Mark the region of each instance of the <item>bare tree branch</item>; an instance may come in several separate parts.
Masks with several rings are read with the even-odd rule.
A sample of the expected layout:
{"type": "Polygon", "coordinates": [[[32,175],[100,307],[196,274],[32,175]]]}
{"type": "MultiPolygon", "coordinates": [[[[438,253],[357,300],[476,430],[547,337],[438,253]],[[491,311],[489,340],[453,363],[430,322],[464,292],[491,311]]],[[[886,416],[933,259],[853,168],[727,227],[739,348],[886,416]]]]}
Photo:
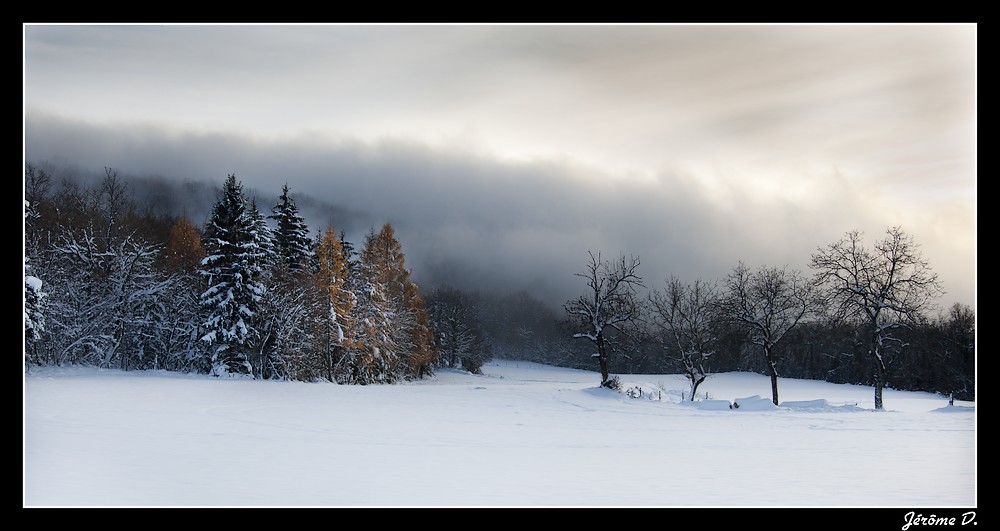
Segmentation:
{"type": "Polygon", "coordinates": [[[614,330],[621,332],[626,324],[635,322],[640,316],[641,307],[637,300],[637,287],[643,287],[642,280],[636,272],[641,260],[634,256],[627,259],[623,254],[616,261],[602,261],[600,253],[589,252],[590,259],[586,266],[586,272],[575,275],[586,279],[589,290],[586,294],[563,305],[568,314],[576,318],[581,330],[573,337],[589,339],[594,344],[597,350],[594,355],[598,360],[602,377],[601,386],[609,386],[608,352],[610,346],[607,331],[614,330]]]}
{"type": "Polygon", "coordinates": [[[870,248],[864,246],[861,233],[857,230],[846,233],[843,238],[812,255],[810,265],[816,271],[814,283],[824,289],[827,301],[833,308],[836,316],[845,319],[857,319],[868,323],[870,335],[869,352],[874,364],[875,388],[875,409],[883,409],[882,392],[885,384],[886,366],[882,347],[891,337],[891,330],[919,320],[926,311],[930,310],[935,299],[943,293],[937,276],[922,257],[912,237],[897,226],[887,228],[885,237],[870,248]]]}

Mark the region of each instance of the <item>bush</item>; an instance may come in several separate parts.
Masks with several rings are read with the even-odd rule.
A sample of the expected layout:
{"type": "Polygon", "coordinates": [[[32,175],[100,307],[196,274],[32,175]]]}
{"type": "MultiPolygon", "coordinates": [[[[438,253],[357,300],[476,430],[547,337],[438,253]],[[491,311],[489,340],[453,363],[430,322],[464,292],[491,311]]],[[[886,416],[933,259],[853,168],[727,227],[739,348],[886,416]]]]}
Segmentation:
{"type": "Polygon", "coordinates": [[[603,386],[616,391],[621,391],[622,387],[622,382],[618,376],[613,376],[615,377],[610,378],[601,385],[603,386]]]}

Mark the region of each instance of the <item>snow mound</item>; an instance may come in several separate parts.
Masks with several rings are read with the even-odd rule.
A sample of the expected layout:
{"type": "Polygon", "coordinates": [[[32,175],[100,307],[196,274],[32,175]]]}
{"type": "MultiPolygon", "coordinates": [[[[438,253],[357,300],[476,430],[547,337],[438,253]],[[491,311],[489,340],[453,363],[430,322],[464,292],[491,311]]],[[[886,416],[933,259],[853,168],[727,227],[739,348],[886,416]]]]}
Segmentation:
{"type": "Polygon", "coordinates": [[[947,406],[939,408],[932,410],[932,412],[953,413],[972,413],[976,410],[974,407],[963,406],[947,405],[947,406]]]}
{"type": "Polygon", "coordinates": [[[824,399],[815,399],[817,400],[799,401],[788,401],[779,403],[781,408],[787,408],[813,412],[822,411],[820,412],[833,411],[860,411],[864,410],[855,404],[834,405],[824,399]]]}
{"type": "Polygon", "coordinates": [[[763,398],[758,395],[734,399],[732,408],[744,411],[750,411],[773,410],[777,408],[770,399],[763,398]]]}
{"type": "Polygon", "coordinates": [[[583,389],[583,392],[589,395],[597,397],[612,398],[620,398],[624,396],[617,391],[601,386],[596,387],[592,387],[583,389]]]}
{"type": "Polygon", "coordinates": [[[702,410],[730,410],[732,407],[731,403],[727,400],[707,399],[706,400],[686,401],[681,402],[682,405],[696,408],[702,410]]]}

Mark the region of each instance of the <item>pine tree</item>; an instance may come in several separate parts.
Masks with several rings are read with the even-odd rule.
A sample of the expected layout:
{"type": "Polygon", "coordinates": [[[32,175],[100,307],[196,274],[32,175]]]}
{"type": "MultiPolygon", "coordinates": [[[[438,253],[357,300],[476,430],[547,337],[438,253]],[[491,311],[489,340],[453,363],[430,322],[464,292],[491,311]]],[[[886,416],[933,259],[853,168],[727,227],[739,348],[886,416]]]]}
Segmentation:
{"type": "MultiPolygon", "coordinates": [[[[44,331],[44,310],[43,312],[45,294],[42,289],[43,283],[38,277],[34,275],[29,264],[28,252],[26,248],[24,259],[24,281],[25,285],[23,307],[24,334],[26,358],[25,365],[29,363],[28,354],[33,358],[37,358],[34,352],[35,342],[41,337],[40,333],[44,331]]],[[[24,215],[26,228],[30,226],[31,222],[37,215],[32,209],[30,204],[26,199],[24,203],[25,210],[24,215]]]]}
{"type": "Polygon", "coordinates": [[[289,192],[289,186],[285,184],[278,202],[272,209],[272,214],[270,218],[277,221],[277,229],[275,233],[275,241],[276,251],[282,261],[291,271],[296,272],[304,270],[312,250],[312,246],[308,234],[308,230],[304,218],[300,215],[297,207],[289,192]]]}
{"type": "Polygon", "coordinates": [[[257,334],[254,324],[258,306],[267,289],[261,281],[266,245],[258,217],[248,205],[240,184],[231,173],[226,180],[220,197],[214,206],[212,216],[205,230],[205,246],[208,254],[202,261],[201,273],[207,280],[209,288],[201,294],[200,302],[207,314],[204,322],[205,332],[201,339],[212,345],[211,354],[212,373],[216,375],[227,374],[253,374],[250,353],[257,334]]]}
{"type": "Polygon", "coordinates": [[[250,243],[247,252],[248,262],[252,264],[256,272],[262,279],[269,277],[274,266],[280,262],[276,241],[275,233],[268,225],[266,219],[260,212],[254,199],[251,203],[248,213],[251,230],[250,243]]]}
{"type": "Polygon", "coordinates": [[[274,232],[268,225],[266,219],[259,210],[254,198],[247,213],[251,229],[250,244],[247,249],[246,260],[254,270],[254,275],[266,295],[259,300],[249,321],[251,327],[254,331],[250,341],[251,373],[254,378],[267,379],[284,378],[282,357],[284,346],[280,340],[289,324],[285,314],[288,307],[295,305],[293,301],[297,297],[293,291],[279,288],[279,284],[287,286],[291,279],[283,279],[278,266],[282,263],[276,249],[274,232]]]}
{"type": "Polygon", "coordinates": [[[353,243],[346,239],[345,233],[343,230],[339,233],[339,237],[342,250],[347,266],[350,278],[356,277],[359,269],[358,258],[358,254],[355,250],[353,243]]]}
{"type": "Polygon", "coordinates": [[[29,267],[27,261],[25,261],[25,270],[24,313],[23,317],[24,323],[24,332],[26,341],[31,342],[40,338],[40,332],[44,331],[44,315],[42,311],[42,306],[45,295],[42,289],[43,282],[37,277],[29,274],[29,267]]]}

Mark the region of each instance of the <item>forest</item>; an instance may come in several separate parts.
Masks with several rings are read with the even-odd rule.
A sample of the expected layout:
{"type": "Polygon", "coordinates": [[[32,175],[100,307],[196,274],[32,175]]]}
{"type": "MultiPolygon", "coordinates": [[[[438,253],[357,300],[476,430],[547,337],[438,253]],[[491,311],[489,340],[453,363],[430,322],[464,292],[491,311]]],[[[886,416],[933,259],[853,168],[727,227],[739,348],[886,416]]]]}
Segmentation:
{"type": "Polygon", "coordinates": [[[600,385],[616,387],[615,374],[681,374],[689,381],[689,399],[714,372],[751,371],[771,376],[772,398],[778,404],[779,376],[875,386],[877,409],[883,387],[941,393],[962,400],[975,400],[975,312],[961,303],[941,311],[932,304],[942,288],[911,237],[900,227],[889,227],[881,239],[868,243],[858,232],[847,232],[840,242],[818,243],[807,273],[777,266],[752,269],[739,262],[726,278],[684,280],[672,277],[656,286],[643,278],[663,278],[662,272],[643,273],[639,256],[605,257],[593,250],[577,272],[581,296],[555,308],[524,291],[505,293],[416,284],[393,225],[371,228],[361,242],[349,242],[341,226],[308,226],[298,204],[309,199],[284,186],[265,202],[230,174],[213,186],[141,179],[105,167],[102,178],[89,180],[28,163],[24,175],[24,366],[81,364],[125,370],[155,369],[263,379],[335,382],[341,384],[390,384],[429,376],[439,367],[456,367],[475,373],[493,357],[600,371],[600,385]]]}

